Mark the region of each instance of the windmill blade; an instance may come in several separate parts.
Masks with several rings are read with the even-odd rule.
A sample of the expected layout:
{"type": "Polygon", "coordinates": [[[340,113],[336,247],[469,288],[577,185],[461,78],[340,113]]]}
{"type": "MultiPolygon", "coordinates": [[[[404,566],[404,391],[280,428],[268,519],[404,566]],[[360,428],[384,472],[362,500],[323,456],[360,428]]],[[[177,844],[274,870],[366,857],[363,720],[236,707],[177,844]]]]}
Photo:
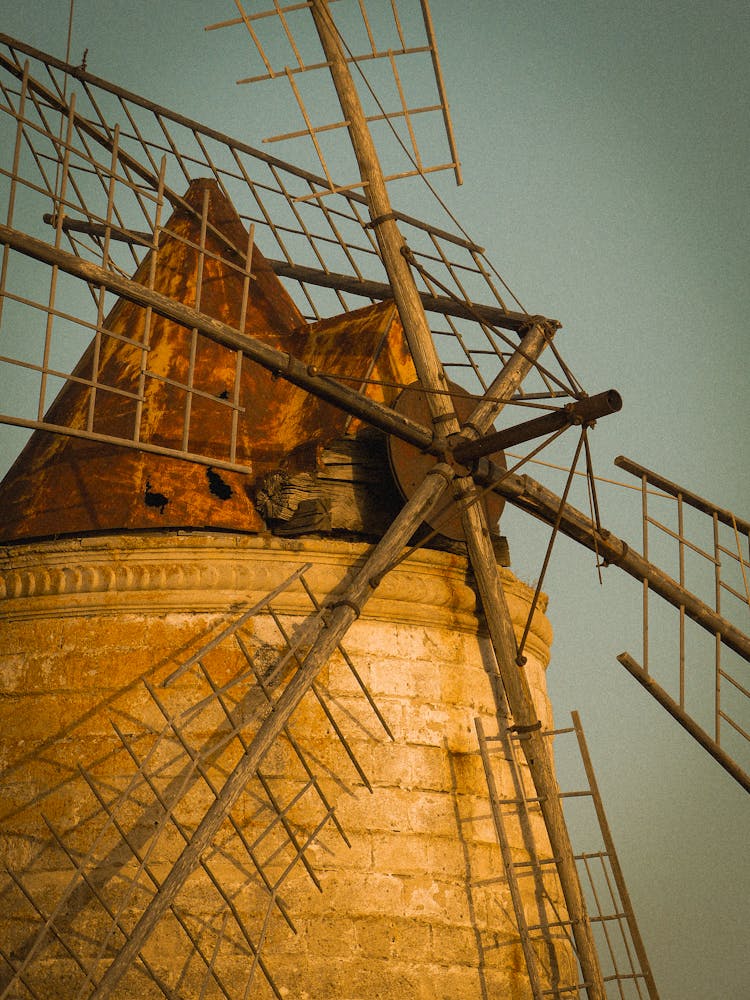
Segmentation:
{"type": "MultiPolygon", "coordinates": [[[[365,85],[361,88],[369,106],[365,121],[380,131],[382,158],[388,151],[393,162],[388,180],[453,169],[457,185],[461,183],[461,173],[428,0],[420,0],[421,30],[415,28],[416,17],[403,17],[395,0],[388,5],[369,5],[362,0],[356,5],[337,0],[337,12],[347,27],[341,34],[349,76],[355,69],[365,85]],[[432,74],[433,84],[428,94],[423,84],[418,98],[411,99],[409,82],[398,68],[408,63],[409,76],[416,77],[420,68],[432,74]],[[439,118],[448,144],[432,131],[424,133],[432,118],[439,118]],[[434,162],[436,148],[446,145],[447,162],[434,162]],[[429,147],[431,163],[423,162],[422,148],[429,147]],[[365,76],[365,71],[378,74],[375,84],[365,76]],[[424,60],[427,66],[413,65],[424,60]]],[[[238,84],[253,84],[263,96],[258,85],[268,81],[285,80],[291,98],[291,113],[302,118],[304,128],[265,138],[264,143],[308,139],[328,184],[312,196],[317,197],[366,184],[361,178],[342,184],[334,179],[327,163],[335,159],[337,179],[342,176],[341,160],[352,152],[334,140],[348,127],[346,117],[334,122],[328,118],[333,101],[320,91],[329,82],[327,56],[314,46],[315,34],[310,27],[311,3],[281,5],[248,11],[240,0],[234,0],[239,16],[207,26],[206,30],[243,27],[251,42],[251,61],[264,71],[239,80],[238,84]],[[321,121],[320,108],[326,109],[321,121]]],[[[416,14],[416,3],[407,3],[408,14],[416,14]]]]}
{"type": "MultiPolygon", "coordinates": [[[[315,319],[330,312],[331,300],[347,308],[352,295],[379,300],[392,294],[390,283],[374,280],[382,266],[376,241],[361,215],[366,198],[355,192],[339,195],[335,206],[295,206],[296,193],[316,186],[320,179],[5,36],[0,36],[0,71],[3,75],[0,109],[10,198],[3,236],[1,324],[6,339],[2,364],[20,390],[9,394],[0,419],[9,425],[71,434],[104,442],[90,420],[79,427],[51,419],[49,401],[54,390],[72,377],[93,397],[121,390],[92,368],[97,353],[117,336],[104,319],[115,295],[126,289],[116,283],[144,265],[140,283],[149,287],[148,261],[165,237],[163,209],[167,204],[190,217],[206,239],[196,250],[206,268],[220,266],[228,271],[244,303],[249,285],[258,277],[247,265],[253,235],[235,230],[231,238],[182,193],[186,180],[207,174],[239,203],[256,203],[259,211],[247,218],[257,238],[269,238],[277,252],[268,267],[292,282],[315,319]],[[47,317],[43,344],[20,342],[15,328],[33,314],[47,317]],[[82,281],[97,302],[97,320],[92,325],[87,302],[77,302],[82,281]],[[74,370],[73,362],[93,336],[93,353],[85,371],[74,370]],[[68,239],[72,256],[107,273],[69,267],[63,246],[68,239]],[[44,84],[21,59],[26,55],[50,77],[53,85],[44,84]],[[27,255],[45,262],[48,272],[22,264],[27,255]],[[58,137],[57,119],[64,121],[63,138],[58,137]],[[66,97],[66,83],[80,84],[66,97]]],[[[524,332],[535,319],[552,328],[556,323],[509,310],[498,291],[498,274],[472,241],[395,211],[393,217],[409,235],[409,255],[423,285],[415,294],[436,319],[430,323],[444,349],[446,366],[470,391],[484,393],[516,347],[501,331],[524,332]]],[[[187,425],[188,447],[167,450],[176,457],[238,472],[247,467],[237,460],[234,432],[228,433],[225,453],[202,451],[187,425]]],[[[143,385],[130,391],[131,431],[107,442],[162,455],[164,444],[151,441],[138,423],[143,385]]],[[[538,367],[541,393],[518,387],[516,403],[575,396],[575,383],[538,367]]],[[[235,427],[242,406],[232,394],[222,402],[213,392],[214,419],[235,427]]],[[[209,397],[188,379],[181,391],[204,408],[209,397]]],[[[207,331],[192,316],[188,329],[203,337],[207,331]]],[[[156,373],[149,372],[144,358],[143,383],[147,389],[156,373]]],[[[147,330],[154,305],[144,304],[147,330]]]]}
{"type": "MultiPolygon", "coordinates": [[[[738,740],[739,752],[747,750],[749,724],[739,714],[747,715],[748,687],[721,662],[719,651],[722,645],[750,663],[750,636],[718,611],[722,591],[731,594],[742,608],[747,606],[746,586],[748,563],[741,549],[740,536],[747,537],[750,527],[747,522],[627,459],[618,459],[618,466],[631,470],[644,481],[644,496],[648,482],[711,517],[715,549],[712,554],[689,542],[681,532],[667,532],[674,536],[680,550],[680,580],[674,579],[606,528],[593,522],[584,514],[529,476],[519,476],[494,467],[485,459],[480,459],[474,468],[477,482],[489,484],[508,501],[550,525],[557,524],[562,533],[595,553],[605,565],[620,568],[644,586],[644,665],[639,664],[627,653],[617,659],[707,751],[747,790],[750,783],[746,769],[721,746],[721,722],[727,723],[727,731],[738,740]],[[714,736],[710,735],[685,709],[685,620],[686,616],[715,639],[714,693],[714,736]],[[648,672],[648,593],[656,594],[678,611],[680,658],[678,699],[673,698],[648,672]],[[694,594],[685,584],[684,554],[688,546],[694,555],[711,564],[716,597],[715,608],[694,594]],[[738,588],[720,579],[721,553],[729,556],[742,578],[738,588]],[[732,549],[718,541],[718,525],[721,520],[731,528],[732,549]],[[722,707],[719,695],[723,679],[735,711],[722,707]]],[[[644,532],[649,522],[664,527],[644,513],[644,532]]]]}
{"type": "Polygon", "coordinates": [[[528,475],[519,476],[494,467],[485,459],[479,459],[474,475],[478,484],[489,485],[509,502],[547,524],[554,525],[560,514],[559,531],[601,557],[605,565],[619,568],[640,582],[647,582],[650,589],[676,608],[684,608],[684,613],[708,633],[719,636],[721,642],[750,662],[750,638],[737,627],[640,554],[607,528],[598,525],[571,504],[562,504],[562,498],[528,475]]]}
{"type": "MultiPolygon", "coordinates": [[[[496,735],[488,735],[480,718],[475,721],[484,772],[488,783],[493,822],[501,850],[505,876],[510,892],[534,998],[540,1000],[547,994],[542,981],[551,979],[550,970],[555,970],[554,992],[563,997],[586,988],[586,984],[578,981],[564,982],[566,954],[559,954],[561,942],[572,943],[569,915],[561,912],[549,887],[558,877],[558,869],[549,845],[534,835],[532,816],[541,805],[523,779],[518,752],[526,735],[503,729],[496,735]],[[509,828],[519,822],[527,830],[531,844],[529,860],[516,861],[510,847],[509,828]],[[503,794],[496,776],[499,761],[510,761],[514,778],[512,790],[503,794]]],[[[658,1000],[658,994],[612,838],[578,713],[572,712],[573,727],[542,731],[547,741],[555,740],[556,768],[563,790],[558,793],[563,810],[570,815],[575,858],[592,912],[599,954],[606,963],[603,976],[605,984],[614,984],[620,996],[642,996],[640,985],[644,986],[651,1000],[658,1000]],[[574,734],[579,760],[569,743],[574,734]],[[628,982],[636,992],[629,992],[628,982]]]]}
{"type": "MultiPolygon", "coordinates": [[[[698,636],[687,634],[686,608],[680,603],[676,622],[658,619],[649,599],[650,585],[646,578],[643,591],[643,636],[641,664],[625,652],[617,659],[741,786],[750,792],[750,691],[745,674],[735,669],[731,655],[736,652],[722,631],[716,630],[713,643],[698,644],[698,636]],[[663,646],[665,632],[674,635],[674,623],[677,627],[676,643],[677,677],[669,685],[676,694],[674,698],[652,673],[651,640],[658,624],[663,646]],[[713,669],[707,669],[706,661],[712,655],[713,669]],[[707,722],[701,723],[696,716],[702,716],[707,722]]],[[[702,602],[714,612],[746,621],[750,605],[748,545],[750,541],[750,523],[706,499],[621,455],[615,461],[616,466],[637,477],[641,484],[643,553],[676,564],[681,588],[706,599],[702,602]]],[[[665,660],[661,647],[658,653],[659,660],[665,660]]]]}

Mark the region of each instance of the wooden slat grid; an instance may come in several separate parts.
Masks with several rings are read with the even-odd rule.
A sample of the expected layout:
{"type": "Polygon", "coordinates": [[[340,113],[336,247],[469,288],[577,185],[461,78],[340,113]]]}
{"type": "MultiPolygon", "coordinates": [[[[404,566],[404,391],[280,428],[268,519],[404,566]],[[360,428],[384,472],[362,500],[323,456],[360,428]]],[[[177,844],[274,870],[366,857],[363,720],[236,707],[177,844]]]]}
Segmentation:
{"type": "MultiPolygon", "coordinates": [[[[116,274],[132,275],[148,251],[154,252],[170,210],[179,205],[190,178],[212,176],[240,212],[243,221],[310,321],[391,296],[362,195],[348,190],[326,199],[299,200],[319,190],[325,180],[84,73],[25,46],[0,35],[0,218],[8,227],[67,250],[116,274]]],[[[112,336],[105,319],[115,300],[112,294],[23,256],[5,244],[0,252],[0,380],[11,387],[0,405],[0,422],[26,428],[45,427],[47,409],[88,344],[112,336]]],[[[491,382],[515,346],[528,315],[507,308],[502,280],[481,249],[461,232],[451,233],[397,212],[441,355],[451,377],[472,392],[481,392],[491,382]]],[[[554,360],[547,369],[538,365],[513,402],[543,407],[558,405],[557,397],[576,398],[581,392],[563,368],[554,360]]],[[[132,432],[115,443],[147,448],[140,421],[143,390],[149,375],[146,337],[140,391],[132,394],[132,432]]],[[[182,456],[226,468],[238,468],[233,445],[223,459],[202,455],[190,445],[190,402],[186,403],[182,456]]],[[[101,384],[96,368],[80,379],[95,395],[116,390],[101,384]]],[[[227,425],[236,427],[239,414],[236,399],[224,400],[227,425]]],[[[198,391],[189,375],[183,387],[189,401],[198,391]]],[[[75,432],[96,439],[91,426],[75,432]]]]}
{"type": "MultiPolygon", "coordinates": [[[[392,180],[451,169],[460,185],[461,171],[430,11],[426,0],[367,4],[362,0],[338,0],[327,8],[341,35],[353,76],[374,109],[365,117],[371,126],[386,123],[390,128],[383,131],[403,165],[385,179],[392,180]],[[445,145],[447,161],[427,164],[423,160],[417,134],[425,116],[438,120],[444,133],[442,144],[432,126],[425,144],[432,150],[445,145]],[[419,58],[432,74],[432,98],[427,104],[410,97],[409,77],[424,69],[413,64],[419,58]]],[[[317,197],[362,186],[358,177],[346,185],[336,184],[327,163],[340,161],[342,153],[337,134],[346,130],[347,121],[326,119],[334,103],[307,98],[295,79],[301,74],[327,75],[328,64],[317,42],[307,3],[279,4],[262,10],[250,9],[240,0],[235,0],[239,16],[208,26],[207,30],[244,27],[251,42],[252,63],[263,71],[239,80],[239,84],[258,84],[268,80],[285,79],[294,98],[293,104],[305,126],[264,139],[271,143],[302,138],[309,138],[328,185],[311,196],[317,197]],[[329,152],[324,148],[326,137],[338,139],[329,152]],[[321,110],[326,120],[319,120],[321,110]]]]}
{"type": "MultiPolygon", "coordinates": [[[[518,744],[526,736],[501,725],[498,735],[486,735],[481,719],[475,720],[480,752],[489,791],[492,816],[503,863],[501,878],[509,890],[533,999],[552,998],[556,1000],[587,995],[587,985],[580,974],[573,980],[566,975],[563,954],[567,949],[576,955],[570,920],[561,902],[555,858],[551,855],[548,840],[539,841],[539,799],[529,792],[518,744]],[[512,847],[511,828],[521,826],[529,857],[519,860],[512,847]]],[[[560,798],[565,812],[608,1000],[656,1000],[658,995],[611,836],[578,713],[573,712],[571,728],[545,731],[544,736],[556,743],[556,766],[561,787],[560,798]],[[561,741],[575,742],[561,754],[561,741]],[[577,749],[578,761],[572,764],[571,750],[577,749]]]]}
{"type": "MultiPolygon", "coordinates": [[[[660,602],[654,602],[647,580],[643,584],[643,640],[640,664],[627,653],[617,658],[740,783],[750,792],[750,687],[745,660],[723,644],[719,633],[709,643],[693,628],[682,607],[664,616],[660,602]],[[668,645],[664,640],[667,634],[673,639],[668,645]]],[[[622,456],[615,464],[639,479],[641,487],[642,554],[671,573],[685,590],[697,596],[714,612],[746,632],[750,623],[750,522],[622,456]]]]}
{"type": "MultiPolygon", "coordinates": [[[[72,772],[63,787],[50,790],[51,799],[62,792],[77,802],[75,823],[45,821],[49,832],[24,870],[4,870],[0,899],[6,913],[17,913],[18,938],[0,950],[0,997],[45,997],[45,967],[56,961],[67,962],[71,996],[86,996],[96,988],[110,956],[128,937],[137,918],[162,883],[170,863],[190,842],[197,817],[218,798],[224,781],[297,667],[295,662],[316,631],[320,608],[304,578],[305,565],[255,606],[232,616],[232,621],[159,684],[146,683],[139,710],[121,711],[111,719],[116,738],[111,753],[72,772]],[[294,586],[311,612],[295,630],[273,609],[276,596],[294,586]],[[275,642],[258,638],[256,624],[261,613],[275,624],[275,642]],[[227,678],[228,658],[237,665],[227,678]]],[[[319,891],[322,887],[308,856],[309,848],[334,836],[349,844],[329,798],[332,786],[370,785],[346,735],[351,722],[336,711],[322,686],[314,685],[306,705],[304,726],[287,725],[246,788],[241,808],[229,812],[216,838],[146,944],[122,984],[128,995],[179,997],[183,988],[202,996],[282,997],[262,953],[268,934],[285,925],[294,934],[294,918],[282,895],[291,872],[303,870],[319,891]],[[324,766],[308,748],[316,718],[340,753],[327,755],[324,766]],[[170,941],[170,973],[158,972],[160,940],[170,941]],[[197,893],[203,901],[197,913],[192,901],[197,893]]],[[[388,736],[389,731],[349,657],[339,651],[388,736]]]]}

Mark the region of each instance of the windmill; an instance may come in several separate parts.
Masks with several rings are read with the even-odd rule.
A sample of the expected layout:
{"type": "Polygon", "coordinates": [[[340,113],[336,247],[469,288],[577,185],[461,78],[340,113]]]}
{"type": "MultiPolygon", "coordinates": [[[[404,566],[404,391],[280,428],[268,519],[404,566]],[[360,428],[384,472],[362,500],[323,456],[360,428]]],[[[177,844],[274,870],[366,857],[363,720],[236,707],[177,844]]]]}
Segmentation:
{"type": "MultiPolygon", "coordinates": [[[[390,416],[387,418],[390,422],[388,426],[389,433],[394,434],[398,426],[402,434],[407,436],[407,441],[409,433],[412,436],[411,445],[417,444],[419,448],[423,449],[428,443],[428,436],[424,432],[424,427],[429,424],[429,417],[426,411],[417,415],[409,414],[405,417],[401,413],[394,417],[390,416]]],[[[439,390],[431,395],[428,391],[426,395],[428,401],[433,400],[433,407],[438,410],[437,416],[450,417],[449,407],[453,404],[445,405],[440,400],[447,399],[451,399],[454,393],[449,392],[444,398],[440,391],[444,387],[440,384],[430,385],[429,378],[440,377],[439,366],[433,366],[432,371],[432,375],[430,375],[430,359],[429,352],[422,342],[422,359],[419,364],[418,368],[425,366],[422,371],[416,373],[421,375],[423,387],[426,385],[433,390],[439,390]]],[[[526,334],[526,337],[531,336],[531,339],[525,339],[524,344],[524,352],[530,354],[532,350],[537,350],[546,346],[546,340],[544,336],[545,331],[539,329],[545,324],[532,324],[531,335],[526,334]]],[[[361,419],[369,419],[381,421],[377,426],[383,426],[382,421],[386,419],[382,411],[377,412],[378,408],[373,408],[369,403],[367,416],[362,408],[365,405],[361,402],[357,403],[351,399],[351,394],[349,394],[349,399],[352,406],[358,406],[359,410],[355,411],[361,419]]],[[[554,520],[555,518],[550,514],[550,510],[554,510],[554,503],[545,510],[543,506],[544,501],[549,498],[544,494],[534,495],[534,498],[526,504],[534,509],[537,514],[541,513],[554,520]]],[[[384,227],[389,228],[395,221],[391,219],[383,219],[382,217],[390,214],[390,210],[389,206],[385,204],[381,204],[379,209],[374,212],[376,220],[381,219],[380,228],[384,227]]],[[[618,559],[622,560],[623,555],[622,551],[617,549],[615,543],[611,543],[614,547],[611,553],[608,549],[604,539],[599,539],[600,551],[605,555],[613,555],[618,559]]],[[[528,724],[535,725],[535,720],[529,719],[518,722],[519,712],[523,720],[523,701],[515,706],[517,707],[513,710],[513,714],[516,724],[523,726],[528,724]]],[[[318,376],[309,372],[295,371],[295,377],[308,380],[303,382],[307,387],[312,388],[310,380],[318,378],[318,376]]],[[[63,231],[72,233],[76,231],[69,225],[65,230],[65,219],[59,218],[51,220],[57,225],[57,231],[60,235],[63,231]]],[[[163,500],[168,499],[164,493],[159,494],[157,485],[157,489],[146,487],[147,496],[151,496],[153,506],[159,497],[163,500]]],[[[146,170],[152,175],[147,179],[153,190],[155,180],[156,180],[156,190],[159,190],[158,176],[156,179],[153,170],[149,171],[147,166],[146,170]]],[[[435,300],[440,298],[439,294],[435,293],[440,291],[440,286],[432,289],[433,294],[431,302],[433,306],[439,304],[445,307],[445,302],[437,303],[435,300]]],[[[468,532],[468,540],[470,547],[476,540],[477,524],[468,532]]],[[[420,354],[419,343],[421,339],[417,336],[416,341],[412,346],[411,352],[413,357],[420,354]]],[[[89,227],[88,232],[82,230],[83,236],[94,237],[102,235],[92,232],[90,219],[86,221],[89,227]]],[[[316,197],[326,190],[325,184],[318,183],[313,189],[316,197]]],[[[481,550],[475,552],[475,557],[478,561],[476,565],[479,567],[487,563],[487,559],[481,560],[481,550]]],[[[524,327],[527,321],[524,317],[515,317],[516,326],[524,327]]],[[[214,471],[218,468],[221,472],[221,467],[215,462],[215,456],[210,456],[213,460],[213,464],[208,466],[208,469],[214,471]]],[[[139,165],[132,160],[128,162],[128,170],[133,170],[138,171],[139,165]]],[[[485,603],[491,605],[492,601],[491,592],[487,589],[485,592],[485,603]]],[[[466,517],[471,518],[475,517],[477,508],[469,507],[466,517]]],[[[737,530],[743,530],[743,524],[735,520],[734,524],[729,526],[737,530]]],[[[496,624],[503,621],[503,615],[498,612],[495,622],[496,624]]],[[[358,603],[353,597],[347,596],[346,600],[353,604],[358,603]]],[[[573,415],[578,419],[587,419],[579,412],[573,415]]],[[[341,615],[347,614],[347,606],[342,605],[341,615]]],[[[418,503],[420,495],[418,492],[417,500],[411,499],[409,503],[418,503]]],[[[394,266],[398,267],[401,266],[397,257],[394,261],[394,266]]],[[[419,264],[419,260],[417,259],[410,262],[415,267],[419,264]]],[[[499,312],[507,314],[507,310],[500,306],[499,312]]],[[[505,360],[501,351],[500,356],[503,367],[505,360]]],[[[521,364],[529,360],[521,355],[521,364]]],[[[554,825],[554,817],[548,819],[548,823],[554,825]]],[[[336,400],[343,405],[343,393],[340,398],[336,400]]],[[[486,480],[480,482],[483,489],[487,484],[486,480]]],[[[465,451],[463,457],[465,461],[468,461],[468,455],[465,451]]],[[[498,318],[497,313],[490,321],[495,322],[498,318]]],[[[506,481],[514,482],[517,480],[506,477],[506,481]]],[[[105,226],[108,222],[111,229],[111,219],[106,219],[105,226]]],[[[394,465],[398,465],[397,455],[394,459],[394,465]]],[[[492,474],[492,470],[485,469],[482,471],[492,474]]],[[[362,204],[362,202],[354,199],[354,204],[362,204]]],[[[476,417],[474,419],[481,423],[485,422],[476,417]]],[[[353,612],[355,608],[349,607],[348,611],[353,612]]],[[[517,496],[513,497],[511,490],[511,498],[518,500],[517,496]]],[[[490,611],[488,616],[492,621],[492,615],[490,611]]],[[[134,232],[128,227],[121,227],[129,229],[129,233],[134,232]]],[[[539,776],[539,780],[544,781],[543,776],[539,776]]],[[[208,221],[207,217],[204,212],[204,220],[208,221]]],[[[683,496],[686,491],[679,491],[683,496]]],[[[486,322],[490,317],[484,316],[486,322]]],[[[554,391],[550,396],[554,399],[554,391]]],[[[13,244],[17,249],[19,244],[13,244]]],[[[93,271],[87,275],[90,278],[93,271]]],[[[403,324],[408,327],[408,321],[403,324]]],[[[454,459],[456,455],[455,449],[453,455],[454,459]]],[[[140,168],[143,169],[143,164],[140,164],[140,168]]],[[[36,244],[34,249],[39,250],[36,244]]],[[[496,351],[495,358],[499,357],[496,351]]],[[[494,557],[491,562],[494,566],[494,557]]],[[[478,571],[481,579],[481,570],[478,571]]],[[[496,443],[495,450],[499,447],[496,443]]],[[[500,642],[500,637],[495,641],[500,642]]],[[[106,240],[106,232],[103,234],[106,240]]],[[[458,335],[454,339],[458,341],[458,335]]],[[[447,423],[447,419],[441,422],[447,423]]],[[[430,476],[435,475],[431,471],[430,476]]],[[[192,316],[191,321],[196,318],[192,316]]],[[[110,139],[110,146],[113,141],[110,139]]],[[[441,523],[438,522],[438,529],[441,523]]],[[[124,157],[128,154],[123,154],[123,159],[124,157]]],[[[287,374],[292,374],[290,370],[287,374]]],[[[506,447],[508,440],[506,437],[506,447]]],[[[343,191],[338,193],[345,194],[343,191]]],[[[246,256],[250,257],[249,252],[246,256]]],[[[86,272],[81,271],[82,275],[86,272]]],[[[551,392],[548,388],[547,393],[551,392]]],[[[479,476],[479,470],[476,475],[479,476]]],[[[509,682],[512,684],[512,678],[509,682]]],[[[459,465],[461,464],[459,457],[459,465]]],[[[309,367],[309,364],[304,367],[309,367]]]]}

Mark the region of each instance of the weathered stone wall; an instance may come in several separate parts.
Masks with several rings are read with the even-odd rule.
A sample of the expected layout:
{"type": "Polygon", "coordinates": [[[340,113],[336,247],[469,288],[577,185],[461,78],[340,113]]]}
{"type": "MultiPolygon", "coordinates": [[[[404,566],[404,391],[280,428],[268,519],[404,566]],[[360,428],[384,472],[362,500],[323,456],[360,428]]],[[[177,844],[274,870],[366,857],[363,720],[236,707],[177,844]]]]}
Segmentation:
{"type": "MultiPolygon", "coordinates": [[[[210,694],[210,685],[228,685],[225,707],[242,715],[248,739],[264,707],[253,675],[235,684],[248,666],[236,644],[224,643],[202,660],[210,680],[192,670],[168,689],[159,685],[189,654],[306,562],[312,565],[305,576],[319,601],[340,590],[368,547],[352,543],[191,533],[101,537],[7,547],[0,561],[0,734],[2,847],[6,865],[19,881],[3,879],[0,922],[10,960],[43,995],[74,996],[84,977],[67,950],[55,941],[31,952],[37,926],[58,907],[57,927],[98,976],[121,938],[119,930],[106,940],[105,899],[127,933],[175,856],[198,821],[242,751],[238,736],[217,744],[201,779],[173,735],[158,742],[166,724],[157,704],[173,717],[210,694]],[[163,807],[181,783],[174,823],[165,822],[163,807]],[[89,885],[71,882],[76,863],[89,873],[89,885]],[[109,823],[92,787],[102,796],[116,820],[109,823]],[[152,782],[139,781],[134,755],[152,782]],[[119,822],[131,848],[121,848],[119,822]]],[[[489,660],[463,558],[421,550],[384,579],[345,639],[344,647],[393,734],[386,736],[343,657],[336,655],[319,675],[319,689],[332,717],[309,695],[298,708],[291,727],[350,843],[348,847],[329,821],[304,853],[321,889],[287,847],[273,855],[268,804],[261,786],[249,786],[209,859],[212,873],[231,891],[232,904],[264,958],[281,995],[292,998],[526,998],[530,995],[492,823],[474,726],[477,714],[496,733],[495,708],[486,667],[489,660]],[[271,882],[289,869],[279,888],[298,933],[293,934],[276,909],[264,925],[268,897],[238,842],[238,829],[259,857],[271,882]],[[369,793],[334,732],[333,719],[372,786],[369,793]]],[[[254,959],[230,912],[200,871],[177,899],[178,909],[160,923],[145,950],[152,971],[183,996],[199,996],[206,966],[214,961],[205,996],[243,996],[254,959]]],[[[552,636],[547,620],[538,612],[526,650],[531,684],[543,724],[551,723],[544,676],[552,636]]],[[[294,794],[300,763],[284,738],[261,764],[266,780],[279,801],[294,794]]],[[[192,746],[207,745],[227,722],[215,699],[211,710],[182,718],[192,746]]],[[[322,801],[312,794],[284,813],[300,845],[316,829],[322,801]]],[[[245,630],[250,654],[261,659],[280,641],[277,623],[263,612],[245,630]]],[[[290,629],[308,614],[310,601],[297,583],[273,602],[283,627],[290,629]]],[[[505,570],[502,575],[515,626],[522,630],[532,593],[505,570]]],[[[124,979],[118,997],[162,995],[141,969],[124,979]]],[[[262,970],[255,970],[251,996],[272,996],[262,970]]],[[[527,857],[522,828],[511,827],[517,858],[527,857]]],[[[500,772],[503,794],[514,795],[508,767],[500,772]]],[[[28,996],[19,977],[9,996],[28,996]]]]}

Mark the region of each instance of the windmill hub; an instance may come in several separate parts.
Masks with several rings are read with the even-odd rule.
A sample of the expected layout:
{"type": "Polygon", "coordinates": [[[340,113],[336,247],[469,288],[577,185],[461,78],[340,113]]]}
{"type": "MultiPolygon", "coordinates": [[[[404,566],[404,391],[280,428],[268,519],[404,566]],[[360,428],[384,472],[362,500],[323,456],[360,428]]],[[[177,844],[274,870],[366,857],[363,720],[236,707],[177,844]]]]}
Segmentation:
{"type": "MultiPolygon", "coordinates": [[[[471,471],[468,465],[458,460],[450,438],[446,442],[446,447],[438,451],[422,451],[394,436],[388,436],[388,455],[392,473],[399,489],[405,499],[411,498],[426,476],[437,463],[445,463],[460,477],[466,477],[471,471]]],[[[402,391],[392,408],[411,420],[430,425],[431,415],[428,397],[417,380],[402,391]]],[[[439,509],[428,516],[427,521],[431,528],[454,540],[462,540],[464,536],[459,508],[452,503],[439,509]]],[[[466,390],[450,381],[448,385],[459,422],[465,421],[473,411],[476,401],[466,390]]],[[[496,528],[504,503],[500,497],[489,491],[482,498],[490,528],[496,528]]],[[[492,456],[499,467],[505,468],[505,457],[499,453],[492,456]]]]}

